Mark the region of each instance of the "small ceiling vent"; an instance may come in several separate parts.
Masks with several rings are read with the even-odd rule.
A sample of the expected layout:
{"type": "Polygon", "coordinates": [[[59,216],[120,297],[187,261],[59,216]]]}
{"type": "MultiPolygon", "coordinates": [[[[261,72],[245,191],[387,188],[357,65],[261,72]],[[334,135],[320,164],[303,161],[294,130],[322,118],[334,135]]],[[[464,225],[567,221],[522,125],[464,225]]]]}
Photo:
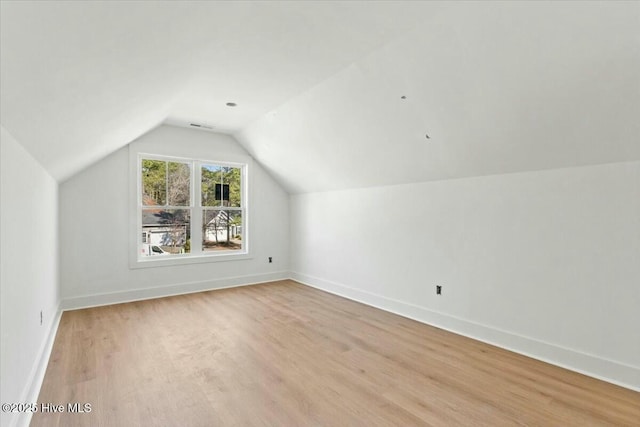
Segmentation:
{"type": "Polygon", "coordinates": [[[200,124],[194,123],[190,123],[189,126],[198,128],[211,130],[214,129],[214,126],[200,124]]]}

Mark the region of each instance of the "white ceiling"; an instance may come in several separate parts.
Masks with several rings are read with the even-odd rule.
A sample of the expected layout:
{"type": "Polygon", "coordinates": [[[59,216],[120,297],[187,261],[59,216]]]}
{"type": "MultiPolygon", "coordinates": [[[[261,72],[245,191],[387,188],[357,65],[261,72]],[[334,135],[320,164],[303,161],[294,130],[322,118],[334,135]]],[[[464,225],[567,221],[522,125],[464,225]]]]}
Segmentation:
{"type": "Polygon", "coordinates": [[[59,2],[1,2],[0,121],[57,179],[63,180],[163,122],[181,125],[196,123],[214,126],[216,131],[231,133],[291,192],[318,191],[640,159],[640,3],[634,2],[498,2],[59,2]],[[236,108],[226,107],[226,102],[237,102],[236,108]]]}

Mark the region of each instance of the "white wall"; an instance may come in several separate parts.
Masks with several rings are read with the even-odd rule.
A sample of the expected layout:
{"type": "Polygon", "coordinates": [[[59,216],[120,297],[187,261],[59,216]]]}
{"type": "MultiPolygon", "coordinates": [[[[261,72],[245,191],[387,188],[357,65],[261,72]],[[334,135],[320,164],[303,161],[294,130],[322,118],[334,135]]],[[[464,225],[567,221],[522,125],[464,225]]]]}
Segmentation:
{"type": "Polygon", "coordinates": [[[250,195],[251,259],[172,266],[130,269],[129,262],[130,240],[130,200],[129,151],[217,160],[248,156],[245,150],[230,136],[169,126],[161,126],[66,181],[60,186],[61,289],[65,307],[70,308],[123,301],[280,279],[288,276],[289,222],[288,196],[257,163],[253,161],[250,195]],[[273,257],[273,263],[268,263],[269,256],[273,257]]]}
{"type": "Polygon", "coordinates": [[[640,161],[583,167],[300,195],[291,196],[292,276],[300,281],[448,329],[640,390],[640,161]],[[435,296],[435,284],[443,285],[443,295],[435,296]]]}
{"type": "MultiPolygon", "coordinates": [[[[4,128],[0,127],[1,162],[0,191],[0,264],[1,336],[0,340],[1,356],[1,403],[35,402],[46,366],[52,340],[59,318],[58,253],[58,184],[4,128]],[[42,325],[39,318],[41,309],[43,314],[42,325]]],[[[2,411],[0,425],[7,426],[27,423],[27,416],[2,411]]]]}

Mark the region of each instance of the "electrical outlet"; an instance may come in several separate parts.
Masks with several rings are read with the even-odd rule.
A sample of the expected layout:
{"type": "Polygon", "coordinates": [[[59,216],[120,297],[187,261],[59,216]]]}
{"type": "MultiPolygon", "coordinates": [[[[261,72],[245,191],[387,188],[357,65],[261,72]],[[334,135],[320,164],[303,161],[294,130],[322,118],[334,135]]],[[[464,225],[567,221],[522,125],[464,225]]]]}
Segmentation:
{"type": "Polygon", "coordinates": [[[442,293],[442,286],[440,285],[436,285],[436,293],[437,295],[441,295],[442,293]]]}
{"type": "Polygon", "coordinates": [[[268,262],[270,263],[274,262],[272,260],[272,257],[268,257],[268,262]]]}

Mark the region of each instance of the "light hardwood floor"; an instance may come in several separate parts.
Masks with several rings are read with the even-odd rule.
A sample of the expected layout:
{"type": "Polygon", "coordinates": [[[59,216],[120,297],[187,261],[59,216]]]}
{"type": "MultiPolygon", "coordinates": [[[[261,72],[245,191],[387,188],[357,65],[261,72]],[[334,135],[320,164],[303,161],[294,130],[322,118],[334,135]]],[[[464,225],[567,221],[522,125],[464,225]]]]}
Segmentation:
{"type": "Polygon", "coordinates": [[[609,384],[289,281],[280,282],[67,312],[63,314],[39,399],[39,403],[91,403],[91,413],[34,414],[31,426],[384,426],[388,425],[477,426],[527,425],[536,426],[640,426],[640,393],[609,384]]]}

